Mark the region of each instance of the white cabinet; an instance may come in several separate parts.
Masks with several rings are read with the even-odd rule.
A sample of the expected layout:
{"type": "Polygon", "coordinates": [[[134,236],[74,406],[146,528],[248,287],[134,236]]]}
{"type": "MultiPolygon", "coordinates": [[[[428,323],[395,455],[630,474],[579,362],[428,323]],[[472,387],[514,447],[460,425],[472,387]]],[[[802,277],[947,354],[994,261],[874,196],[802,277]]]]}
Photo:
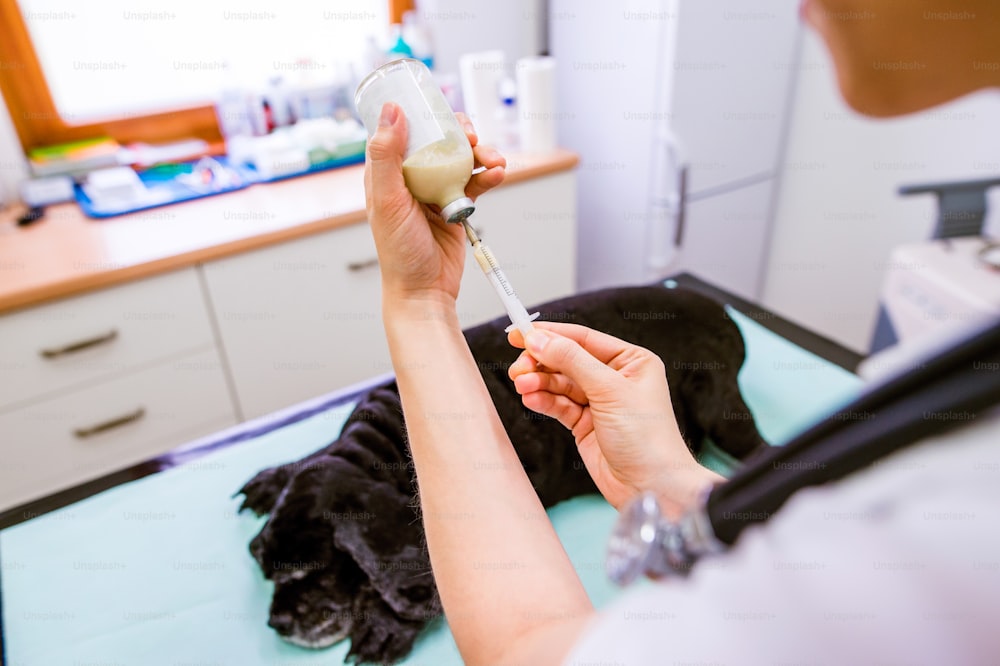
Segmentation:
{"type": "Polygon", "coordinates": [[[4,379],[0,384],[0,410],[33,401],[46,394],[88,385],[106,378],[127,373],[161,359],[213,343],[212,332],[195,269],[188,269],[0,316],[0,371],[4,379]]]}
{"type": "MultiPolygon", "coordinates": [[[[0,511],[132,465],[238,422],[392,371],[382,326],[380,274],[370,230],[364,222],[317,233],[185,269],[0,316],[0,511]]],[[[561,172],[499,188],[482,199],[473,220],[527,305],[570,294],[575,282],[575,173],[561,172]]],[[[457,309],[464,327],[505,314],[500,302],[470,256],[457,309]]]]}
{"type": "Polygon", "coordinates": [[[0,414],[0,458],[0,509],[22,503],[83,482],[156,456],[197,437],[209,434],[236,422],[219,358],[214,349],[204,351],[174,359],[131,374],[0,414]]]}
{"type": "Polygon", "coordinates": [[[155,456],[196,437],[237,422],[196,271],[192,268],[0,316],[0,364],[4,375],[0,387],[0,510],[23,503],[155,456]]]}
{"type": "Polygon", "coordinates": [[[392,369],[380,322],[380,280],[374,244],[367,224],[358,224],[306,237],[242,255],[210,262],[202,266],[244,419],[255,417],[392,369]]]}
{"type": "MultiPolygon", "coordinates": [[[[381,288],[375,248],[369,228],[364,223],[324,232],[257,251],[207,263],[202,267],[243,418],[255,417],[392,370],[381,321],[381,288]]],[[[571,294],[575,279],[575,243],[574,174],[562,173],[515,184],[490,193],[481,200],[472,221],[497,256],[523,301],[529,304],[571,294]]],[[[467,263],[457,308],[462,326],[470,326],[504,314],[503,306],[470,256],[467,263]]]]}

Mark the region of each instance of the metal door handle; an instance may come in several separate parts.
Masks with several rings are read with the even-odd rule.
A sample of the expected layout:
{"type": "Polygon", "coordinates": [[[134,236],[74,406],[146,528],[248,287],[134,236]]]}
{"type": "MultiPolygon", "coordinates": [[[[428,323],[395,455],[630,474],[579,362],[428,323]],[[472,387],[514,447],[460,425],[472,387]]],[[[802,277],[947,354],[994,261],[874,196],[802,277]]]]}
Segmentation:
{"type": "Polygon", "coordinates": [[[107,333],[91,338],[72,343],[61,347],[41,349],[39,352],[43,358],[52,359],[87,349],[93,347],[109,343],[118,337],[118,333],[117,329],[112,329],[107,333]]]}
{"type": "Polygon", "coordinates": [[[378,266],[378,258],[370,258],[370,259],[348,263],[348,269],[353,272],[357,272],[378,266]]]}
{"type": "Polygon", "coordinates": [[[135,411],[113,419],[87,427],[74,429],[73,433],[77,438],[82,439],[88,438],[92,436],[136,421],[142,418],[145,414],[145,408],[139,407],[135,411]]]}

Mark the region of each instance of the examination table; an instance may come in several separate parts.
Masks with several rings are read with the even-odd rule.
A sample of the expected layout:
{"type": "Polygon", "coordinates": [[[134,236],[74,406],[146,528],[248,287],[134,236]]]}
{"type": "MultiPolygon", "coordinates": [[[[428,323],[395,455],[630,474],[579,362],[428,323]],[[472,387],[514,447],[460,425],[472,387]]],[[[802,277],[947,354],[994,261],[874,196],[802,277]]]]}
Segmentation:
{"type": "MultiPolygon", "coordinates": [[[[235,512],[240,500],[232,495],[260,469],[303,457],[336,438],[358,395],[388,378],[384,376],[202,439],[165,456],[0,515],[0,645],[6,665],[230,665],[279,664],[289,666],[342,663],[348,642],[315,652],[285,643],[266,625],[272,588],[247,549],[266,519],[235,512]]],[[[861,383],[853,373],[860,356],[684,273],[666,283],[696,289],[725,302],[746,341],[747,359],[739,377],[740,388],[764,438],[774,446],[856,395],[861,383]]],[[[603,566],[605,544],[616,514],[599,496],[587,496],[559,504],[548,512],[594,603],[600,608],[620,592],[605,577],[603,566]]],[[[462,664],[445,620],[437,619],[420,638],[405,664],[462,664]]],[[[727,461],[710,452],[702,462],[725,473],[727,461]]]]}

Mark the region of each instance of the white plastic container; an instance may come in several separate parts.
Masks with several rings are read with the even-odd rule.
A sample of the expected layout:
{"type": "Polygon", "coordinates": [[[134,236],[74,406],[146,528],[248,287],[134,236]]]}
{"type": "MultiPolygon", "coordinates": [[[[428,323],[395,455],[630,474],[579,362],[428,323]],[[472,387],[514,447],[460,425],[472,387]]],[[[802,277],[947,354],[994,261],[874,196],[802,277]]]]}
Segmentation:
{"type": "Polygon", "coordinates": [[[507,72],[505,53],[499,49],[489,51],[463,54],[459,59],[459,68],[464,108],[466,113],[475,126],[481,142],[488,145],[496,145],[501,142],[502,126],[497,117],[501,107],[500,92],[500,85],[507,72]]]}
{"type": "Polygon", "coordinates": [[[465,187],[471,177],[474,161],[471,147],[467,138],[429,69],[420,61],[413,59],[399,59],[386,64],[369,74],[360,84],[355,94],[355,104],[370,138],[377,130],[383,104],[391,101],[400,106],[408,122],[408,142],[403,162],[403,174],[408,188],[418,201],[439,206],[447,222],[459,223],[474,212],[474,204],[465,194],[465,187]]]}
{"type": "Polygon", "coordinates": [[[530,153],[548,153],[556,149],[556,133],[555,59],[547,56],[521,58],[517,63],[517,80],[519,131],[522,151],[530,153]]]}

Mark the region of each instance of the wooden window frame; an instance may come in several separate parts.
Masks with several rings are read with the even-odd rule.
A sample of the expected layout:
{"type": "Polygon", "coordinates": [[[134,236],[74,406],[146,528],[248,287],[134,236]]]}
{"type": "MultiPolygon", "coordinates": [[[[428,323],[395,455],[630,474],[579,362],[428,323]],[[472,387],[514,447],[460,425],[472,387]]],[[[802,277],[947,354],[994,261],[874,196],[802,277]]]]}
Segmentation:
{"type": "MultiPolygon", "coordinates": [[[[141,141],[151,143],[167,142],[188,138],[198,138],[207,141],[212,148],[211,152],[222,152],[223,144],[213,105],[192,106],[168,111],[79,124],[69,123],[59,115],[17,0],[0,0],[0,88],[24,152],[38,147],[103,136],[108,136],[123,144],[141,141]]],[[[400,23],[404,11],[413,8],[413,0],[388,0],[390,23],[400,23]]]]}

